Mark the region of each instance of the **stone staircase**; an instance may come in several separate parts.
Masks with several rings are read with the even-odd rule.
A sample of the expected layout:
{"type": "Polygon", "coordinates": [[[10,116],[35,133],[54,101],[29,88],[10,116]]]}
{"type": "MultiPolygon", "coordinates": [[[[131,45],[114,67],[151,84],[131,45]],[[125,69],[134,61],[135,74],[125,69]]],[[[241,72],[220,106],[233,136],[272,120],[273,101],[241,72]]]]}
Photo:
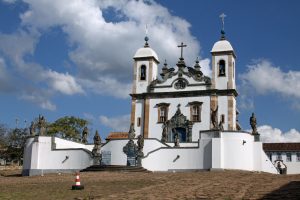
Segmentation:
{"type": "Polygon", "coordinates": [[[148,170],[142,167],[138,166],[131,166],[113,165],[102,165],[104,166],[98,165],[93,165],[85,169],[81,170],[81,172],[94,172],[101,171],[118,172],[149,172],[148,170]]]}

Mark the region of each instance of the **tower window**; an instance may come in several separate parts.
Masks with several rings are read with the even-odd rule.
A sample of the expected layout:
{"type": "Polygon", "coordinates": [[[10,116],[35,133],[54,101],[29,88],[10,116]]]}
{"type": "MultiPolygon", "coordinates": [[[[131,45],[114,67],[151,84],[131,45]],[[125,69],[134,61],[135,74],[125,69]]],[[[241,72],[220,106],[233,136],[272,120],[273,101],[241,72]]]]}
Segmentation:
{"type": "Polygon", "coordinates": [[[220,60],[219,63],[219,76],[226,76],[226,68],[225,61],[224,60],[220,60]]]}
{"type": "Polygon", "coordinates": [[[144,65],[143,64],[140,68],[140,80],[146,80],[146,66],[144,65]]]}

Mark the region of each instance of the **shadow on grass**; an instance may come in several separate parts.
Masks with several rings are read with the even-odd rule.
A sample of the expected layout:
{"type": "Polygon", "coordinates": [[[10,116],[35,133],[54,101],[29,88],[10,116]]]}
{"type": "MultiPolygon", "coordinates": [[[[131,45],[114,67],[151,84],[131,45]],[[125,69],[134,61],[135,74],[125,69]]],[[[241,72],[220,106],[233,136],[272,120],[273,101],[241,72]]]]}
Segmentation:
{"type": "Polygon", "coordinates": [[[299,200],[300,198],[300,181],[292,181],[285,185],[284,185],[278,189],[273,191],[270,193],[261,198],[261,199],[265,200],[266,199],[280,199],[299,200]]]}

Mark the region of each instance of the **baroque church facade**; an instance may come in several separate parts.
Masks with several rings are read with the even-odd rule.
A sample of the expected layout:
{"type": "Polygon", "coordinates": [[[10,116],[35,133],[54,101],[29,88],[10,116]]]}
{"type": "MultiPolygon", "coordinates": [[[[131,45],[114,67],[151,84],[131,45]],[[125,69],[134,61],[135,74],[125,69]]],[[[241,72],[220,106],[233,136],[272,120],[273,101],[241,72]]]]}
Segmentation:
{"type": "Polygon", "coordinates": [[[221,39],[214,44],[211,51],[212,57],[212,74],[211,78],[203,74],[198,58],[192,67],[186,66],[184,58],[184,44],[178,45],[181,49],[180,57],[175,67],[169,67],[165,60],[161,72],[158,73],[159,59],[156,53],[149,45],[147,36],[144,47],[137,50],[134,56],[133,72],[134,72],[131,96],[131,125],[128,133],[111,133],[105,142],[101,142],[99,135],[94,137],[94,144],[88,144],[81,142],[76,142],[52,136],[47,136],[39,134],[30,136],[26,142],[24,153],[23,175],[39,175],[44,173],[71,172],[92,168],[97,169],[107,166],[137,166],[152,171],[173,171],[208,170],[218,170],[231,169],[238,170],[259,171],[278,174],[279,172],[271,160],[270,153],[277,152],[276,149],[269,149],[269,158],[264,150],[256,131],[256,123],[252,123],[253,133],[242,131],[237,121],[236,99],[238,95],[235,80],[235,52],[230,42],[226,40],[224,31],[222,31],[221,39]]]}
{"type": "Polygon", "coordinates": [[[239,126],[237,120],[236,98],[238,94],[236,90],[235,77],[235,60],[236,56],[231,44],[225,38],[223,33],[221,39],[215,43],[211,51],[212,57],[212,78],[206,76],[202,73],[198,58],[193,67],[186,66],[183,54],[183,48],[187,46],[182,43],[177,47],[181,47],[181,55],[175,67],[168,67],[166,60],[158,77],[158,69],[159,59],[155,51],[149,46],[147,37],[145,38],[146,42],[143,48],[138,49],[134,56],[134,77],[131,98],[131,122],[134,126],[137,135],[141,134],[146,138],[156,138],[164,142],[174,142],[174,137],[178,134],[180,142],[194,142],[198,140],[200,131],[209,130],[220,127],[223,130],[228,130],[232,131],[239,130],[239,126]],[[215,113],[215,121],[213,124],[212,113],[215,113]]]}

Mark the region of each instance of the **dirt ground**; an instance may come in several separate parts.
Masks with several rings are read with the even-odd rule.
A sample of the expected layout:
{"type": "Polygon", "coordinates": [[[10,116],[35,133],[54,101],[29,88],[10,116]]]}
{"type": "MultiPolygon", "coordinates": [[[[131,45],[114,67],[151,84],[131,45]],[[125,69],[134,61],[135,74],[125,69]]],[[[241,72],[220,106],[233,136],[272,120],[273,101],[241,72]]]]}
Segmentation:
{"type": "Polygon", "coordinates": [[[275,175],[263,173],[236,171],[202,172],[162,173],[153,173],[131,172],[127,173],[117,172],[86,172],[80,174],[80,180],[85,189],[80,191],[75,191],[71,190],[71,186],[75,183],[75,178],[74,174],[51,174],[43,176],[25,177],[20,176],[20,171],[2,171],[0,177],[0,199],[41,199],[45,200],[60,199],[71,199],[75,200],[92,199],[222,199],[226,200],[235,199],[300,199],[300,175],[275,175]]]}

